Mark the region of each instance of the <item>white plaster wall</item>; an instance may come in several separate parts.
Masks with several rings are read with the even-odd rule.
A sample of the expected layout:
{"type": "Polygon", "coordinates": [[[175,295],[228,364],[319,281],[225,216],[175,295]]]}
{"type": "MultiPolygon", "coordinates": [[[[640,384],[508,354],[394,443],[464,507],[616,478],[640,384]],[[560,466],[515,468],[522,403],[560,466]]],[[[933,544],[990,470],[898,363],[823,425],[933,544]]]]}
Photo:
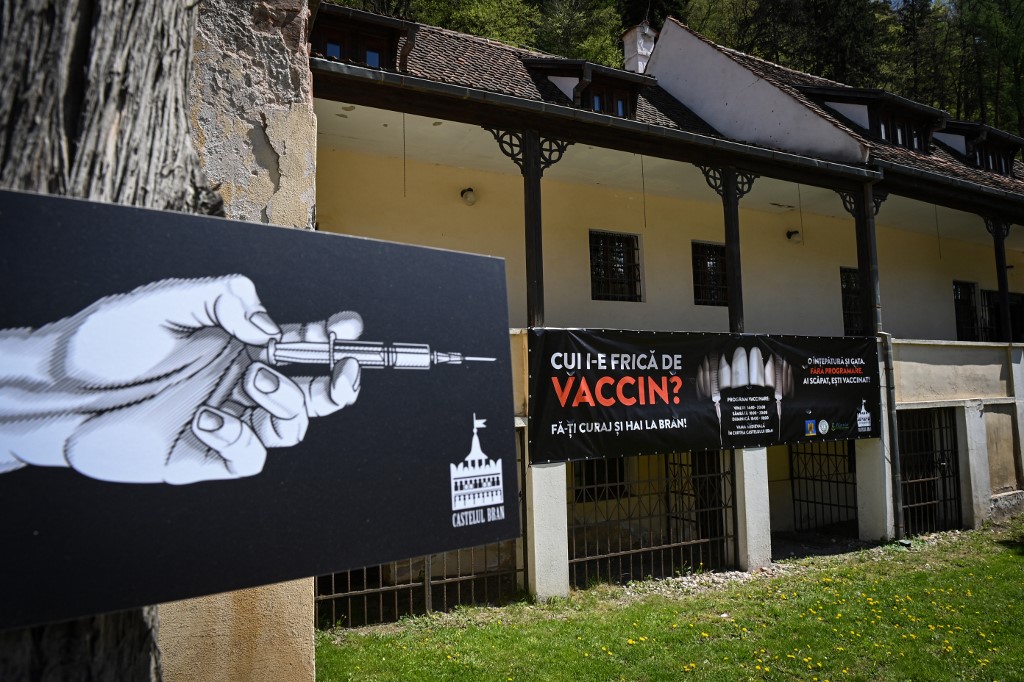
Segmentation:
{"type": "MultiPolygon", "coordinates": [[[[525,249],[522,178],[517,174],[503,174],[408,161],[404,166],[401,159],[320,150],[318,154],[318,174],[317,219],[319,230],[489,255],[505,258],[511,327],[526,327],[525,266],[525,249]],[[478,198],[474,206],[465,206],[460,197],[460,190],[472,186],[478,198]]],[[[510,170],[516,169],[510,160],[510,170]]]]}
{"type": "Polygon", "coordinates": [[[890,540],[895,535],[895,520],[892,501],[891,457],[887,437],[887,421],[883,419],[883,437],[879,439],[867,439],[856,441],[856,467],[858,537],[866,541],[890,540]]]}
{"type": "Polygon", "coordinates": [[[767,455],[767,448],[748,449],[736,450],[736,492],[738,562],[741,569],[749,571],[771,564],[771,534],[767,455]]]}
{"type": "MultiPolygon", "coordinates": [[[[602,186],[545,179],[542,185],[547,326],[560,327],[630,328],[727,332],[727,308],[693,305],[691,241],[724,242],[722,207],[717,194],[706,188],[707,201],[693,201],[602,186]],[[589,230],[635,233],[641,240],[644,301],[637,303],[590,300],[589,230]]],[[[361,154],[320,151],[318,222],[324,230],[505,257],[511,327],[526,326],[524,234],[521,176],[409,161],[361,154]],[[459,190],[472,185],[480,199],[471,208],[460,201],[459,190]]],[[[854,220],[844,214],[837,218],[796,211],[770,213],[746,209],[741,202],[741,250],[746,330],[751,332],[815,335],[843,335],[839,268],[857,266],[854,220]],[[801,229],[802,243],[785,239],[786,230],[801,229]]],[[[974,281],[987,290],[996,288],[992,247],[936,236],[936,232],[895,229],[886,224],[884,203],[877,227],[883,324],[896,338],[955,340],[952,280],[974,281]]],[[[1024,257],[1010,252],[1010,289],[1024,292],[1024,257]]]]}
{"type": "Polygon", "coordinates": [[[560,76],[549,76],[548,79],[564,94],[571,100],[573,99],[573,92],[580,80],[579,78],[560,76]]]}
{"type": "Polygon", "coordinates": [[[1013,388],[1005,345],[976,343],[918,343],[911,341],[899,341],[894,344],[894,369],[896,376],[896,395],[898,403],[914,403],[975,398],[999,399],[1011,396],[1013,388]]]}
{"type": "Polygon", "coordinates": [[[566,487],[567,465],[563,463],[530,465],[527,474],[527,521],[530,544],[528,573],[530,593],[539,600],[568,596],[569,590],[566,487]]]}
{"type": "Polygon", "coordinates": [[[866,162],[868,150],[853,137],[825,120],[795,99],[752,73],[712,46],[670,21],[665,24],[645,72],[656,77],[660,86],[691,109],[718,131],[734,139],[750,142],[773,148],[844,162],[866,162]]]}
{"type": "Polygon", "coordinates": [[[979,528],[988,517],[991,500],[991,492],[987,438],[984,417],[984,404],[980,401],[971,401],[967,404],[956,408],[956,424],[959,452],[962,522],[967,528],[979,528]]]}

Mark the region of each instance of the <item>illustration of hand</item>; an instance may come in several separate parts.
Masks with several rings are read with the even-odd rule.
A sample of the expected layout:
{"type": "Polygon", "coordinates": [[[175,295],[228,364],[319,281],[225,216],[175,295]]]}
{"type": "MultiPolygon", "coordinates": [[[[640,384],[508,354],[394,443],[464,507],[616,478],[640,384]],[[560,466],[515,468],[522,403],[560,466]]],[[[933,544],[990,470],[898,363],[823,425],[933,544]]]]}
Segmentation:
{"type": "Polygon", "coordinates": [[[40,328],[0,330],[0,473],[27,465],[71,467],[85,475],[105,481],[179,484],[256,475],[263,469],[268,448],[290,447],[303,440],[311,417],[325,416],[355,402],[360,388],[360,365],[350,357],[335,364],[329,376],[290,378],[259,359],[269,341],[326,341],[332,333],[337,339],[354,340],[363,332],[360,316],[346,311],[321,322],[278,326],[267,313],[248,277],[234,275],[218,278],[158,281],[125,294],[104,297],[76,314],[40,328]]]}

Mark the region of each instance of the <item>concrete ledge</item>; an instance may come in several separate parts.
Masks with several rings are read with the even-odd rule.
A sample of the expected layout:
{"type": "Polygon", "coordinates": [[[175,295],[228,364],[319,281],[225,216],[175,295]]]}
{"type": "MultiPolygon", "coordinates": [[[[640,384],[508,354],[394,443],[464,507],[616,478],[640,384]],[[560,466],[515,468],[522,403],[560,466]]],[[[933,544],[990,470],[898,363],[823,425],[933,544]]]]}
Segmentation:
{"type": "Polygon", "coordinates": [[[1020,513],[1024,512],[1024,491],[1020,490],[1016,490],[991,496],[989,514],[990,518],[994,521],[1001,521],[1020,513]]]}

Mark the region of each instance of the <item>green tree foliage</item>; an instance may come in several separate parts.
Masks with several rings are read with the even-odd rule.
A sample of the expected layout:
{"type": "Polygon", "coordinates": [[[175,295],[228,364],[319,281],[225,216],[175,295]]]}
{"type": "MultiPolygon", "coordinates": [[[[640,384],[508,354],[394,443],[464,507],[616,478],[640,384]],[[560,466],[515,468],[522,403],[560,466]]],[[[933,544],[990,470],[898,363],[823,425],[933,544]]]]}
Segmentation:
{"type": "Polygon", "coordinates": [[[740,50],[789,67],[852,85],[867,85],[877,73],[884,36],[879,18],[887,12],[887,5],[880,0],[760,0],[737,7],[734,46],[740,50]]]}
{"type": "Polygon", "coordinates": [[[540,3],[541,20],[537,33],[537,46],[542,50],[573,59],[585,59],[592,62],[614,66],[622,66],[622,54],[619,39],[622,29],[621,19],[612,0],[546,0],[540,3]]]}
{"type": "Polygon", "coordinates": [[[717,43],[793,68],[855,86],[879,88],[946,110],[956,119],[977,120],[1024,136],[1024,0],[356,0],[359,7],[522,45],[531,46],[558,55],[615,66],[622,65],[621,31],[646,19],[658,31],[670,15],[717,43]]]}
{"type": "Polygon", "coordinates": [[[541,17],[537,8],[521,0],[409,0],[411,17],[420,22],[518,45],[535,45],[537,40],[537,27],[541,17]]]}

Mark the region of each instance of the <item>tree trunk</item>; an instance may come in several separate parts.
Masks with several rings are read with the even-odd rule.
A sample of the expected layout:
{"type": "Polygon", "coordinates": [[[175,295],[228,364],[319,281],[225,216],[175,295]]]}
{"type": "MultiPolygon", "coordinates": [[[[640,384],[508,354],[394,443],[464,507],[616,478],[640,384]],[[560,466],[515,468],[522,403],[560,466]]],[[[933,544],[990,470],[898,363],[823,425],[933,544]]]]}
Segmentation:
{"type": "MultiPolygon", "coordinates": [[[[180,0],[0,0],[0,187],[161,209],[223,215],[222,199],[207,183],[190,137],[187,98],[195,4],[180,0]]],[[[0,681],[51,680],[115,681],[160,679],[156,608],[146,608],[68,622],[0,632],[0,681]]]]}
{"type": "Polygon", "coordinates": [[[4,95],[0,102],[0,187],[56,194],[145,207],[203,213],[219,213],[219,197],[209,189],[189,134],[187,87],[195,10],[182,0],[3,0],[0,28],[0,76],[4,95]]]}

